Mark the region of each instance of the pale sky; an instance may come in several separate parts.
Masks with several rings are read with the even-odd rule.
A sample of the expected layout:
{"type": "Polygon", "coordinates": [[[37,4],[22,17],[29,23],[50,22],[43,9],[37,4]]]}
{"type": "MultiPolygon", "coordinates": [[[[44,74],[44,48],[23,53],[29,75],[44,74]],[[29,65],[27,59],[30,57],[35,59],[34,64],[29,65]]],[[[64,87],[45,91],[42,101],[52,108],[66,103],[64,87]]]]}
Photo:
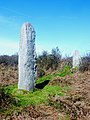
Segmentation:
{"type": "Polygon", "coordinates": [[[54,48],[58,46],[62,54],[72,54],[74,50],[79,50],[81,54],[83,54],[87,52],[90,52],[90,0],[0,0],[0,55],[4,54],[8,54],[10,55],[15,53],[19,51],[20,31],[21,27],[24,22],[30,22],[33,26],[36,32],[36,47],[37,53],[41,53],[44,49],[50,52],[52,48],[54,48]]]}

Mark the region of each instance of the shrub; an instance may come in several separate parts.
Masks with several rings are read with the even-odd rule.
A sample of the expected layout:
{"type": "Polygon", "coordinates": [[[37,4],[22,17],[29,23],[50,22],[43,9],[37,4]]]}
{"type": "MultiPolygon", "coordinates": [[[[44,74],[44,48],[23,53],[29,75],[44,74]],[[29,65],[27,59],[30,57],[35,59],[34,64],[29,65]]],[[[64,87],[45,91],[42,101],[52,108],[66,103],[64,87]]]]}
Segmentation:
{"type": "Polygon", "coordinates": [[[37,77],[41,77],[45,75],[45,71],[44,70],[39,68],[38,70],[37,68],[37,77]]]}
{"type": "Polygon", "coordinates": [[[83,58],[82,56],[81,61],[79,69],[82,73],[83,72],[90,70],[90,53],[88,54],[86,54],[83,58]]]}
{"type": "Polygon", "coordinates": [[[4,55],[0,56],[0,64],[9,65],[13,66],[17,66],[18,64],[18,55],[17,54],[15,55],[10,56],[8,55],[4,55]]]}
{"type": "Polygon", "coordinates": [[[47,51],[43,51],[42,55],[39,55],[37,58],[37,67],[40,69],[42,69],[46,71],[50,69],[52,70],[52,71],[57,69],[60,61],[61,59],[61,54],[58,47],[54,48],[53,47],[51,54],[48,54],[47,51]]]}

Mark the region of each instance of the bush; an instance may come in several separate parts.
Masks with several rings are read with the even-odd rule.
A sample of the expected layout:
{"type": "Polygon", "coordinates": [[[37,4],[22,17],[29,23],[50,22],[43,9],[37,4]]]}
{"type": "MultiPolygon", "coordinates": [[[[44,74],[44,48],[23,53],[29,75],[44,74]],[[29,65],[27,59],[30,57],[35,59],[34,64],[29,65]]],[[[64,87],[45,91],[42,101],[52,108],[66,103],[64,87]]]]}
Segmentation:
{"type": "Polygon", "coordinates": [[[37,58],[37,67],[40,69],[42,69],[46,71],[50,69],[52,70],[52,71],[57,69],[60,61],[61,59],[61,54],[58,47],[54,48],[53,47],[51,54],[48,54],[47,51],[43,51],[42,55],[39,55],[37,58]]]}
{"type": "Polygon", "coordinates": [[[15,66],[13,65],[17,66],[18,64],[18,55],[17,54],[15,55],[10,56],[8,55],[4,55],[0,56],[0,64],[8,65],[15,66]]]}
{"type": "Polygon", "coordinates": [[[45,71],[42,69],[37,69],[37,77],[41,77],[45,75],[45,71]]]}
{"type": "Polygon", "coordinates": [[[88,54],[86,54],[83,58],[82,56],[81,61],[79,69],[82,73],[83,72],[90,70],[90,53],[88,54]]]}

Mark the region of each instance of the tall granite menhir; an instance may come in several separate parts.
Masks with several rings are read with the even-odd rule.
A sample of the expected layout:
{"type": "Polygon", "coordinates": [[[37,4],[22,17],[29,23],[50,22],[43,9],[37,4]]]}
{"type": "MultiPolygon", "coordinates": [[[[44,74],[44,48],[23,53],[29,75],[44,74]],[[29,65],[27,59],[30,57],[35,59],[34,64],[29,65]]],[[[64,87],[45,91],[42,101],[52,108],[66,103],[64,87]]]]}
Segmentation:
{"type": "Polygon", "coordinates": [[[35,43],[35,35],[36,37],[35,31],[31,24],[27,22],[28,23],[23,24],[22,28],[21,29],[21,35],[20,42],[19,57],[19,76],[18,89],[21,90],[29,90],[27,91],[33,90],[35,86],[36,72],[36,58],[35,43]]]}

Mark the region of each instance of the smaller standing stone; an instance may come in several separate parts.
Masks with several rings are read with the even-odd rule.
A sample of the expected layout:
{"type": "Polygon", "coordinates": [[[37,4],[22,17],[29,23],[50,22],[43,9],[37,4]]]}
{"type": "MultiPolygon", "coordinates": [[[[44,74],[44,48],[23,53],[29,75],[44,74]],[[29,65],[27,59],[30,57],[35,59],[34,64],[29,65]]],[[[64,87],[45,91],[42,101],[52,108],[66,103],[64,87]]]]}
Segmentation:
{"type": "Polygon", "coordinates": [[[73,68],[78,67],[79,67],[80,61],[80,57],[81,59],[79,51],[77,50],[76,49],[73,55],[73,68]]]}

